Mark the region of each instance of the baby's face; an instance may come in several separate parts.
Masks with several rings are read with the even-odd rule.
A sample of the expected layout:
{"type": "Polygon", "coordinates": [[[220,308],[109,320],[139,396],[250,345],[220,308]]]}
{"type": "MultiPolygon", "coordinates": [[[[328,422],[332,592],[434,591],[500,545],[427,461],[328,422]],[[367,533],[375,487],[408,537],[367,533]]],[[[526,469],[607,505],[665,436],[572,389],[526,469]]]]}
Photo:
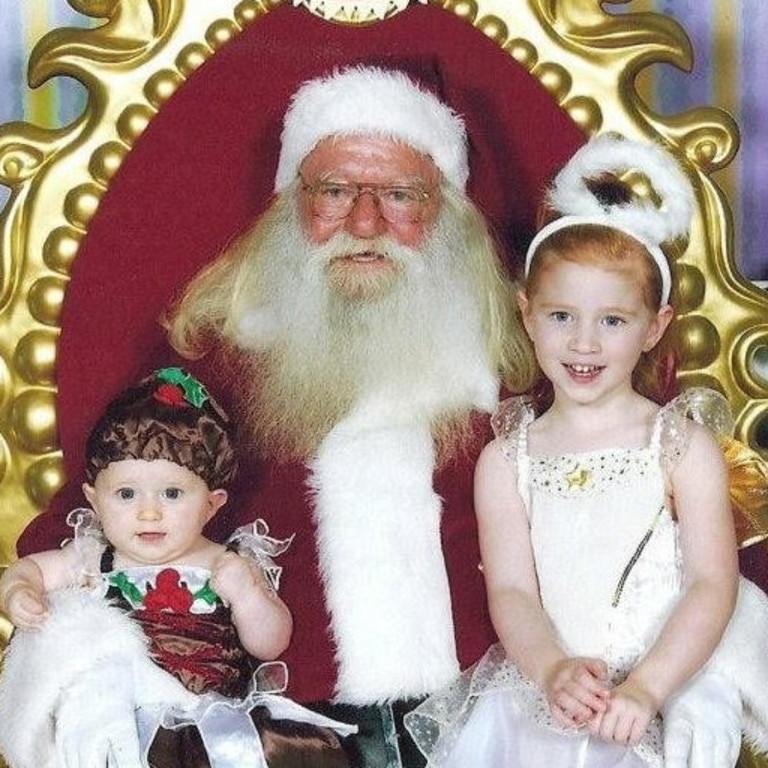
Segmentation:
{"type": "Polygon", "coordinates": [[[114,547],[117,561],[122,565],[153,565],[169,563],[194,564],[209,542],[202,536],[204,526],[226,500],[226,493],[222,490],[211,491],[201,478],[186,468],[164,459],[150,461],[127,459],[110,464],[97,475],[93,486],[85,485],[84,490],[100,521],[106,538],[114,547]]]}

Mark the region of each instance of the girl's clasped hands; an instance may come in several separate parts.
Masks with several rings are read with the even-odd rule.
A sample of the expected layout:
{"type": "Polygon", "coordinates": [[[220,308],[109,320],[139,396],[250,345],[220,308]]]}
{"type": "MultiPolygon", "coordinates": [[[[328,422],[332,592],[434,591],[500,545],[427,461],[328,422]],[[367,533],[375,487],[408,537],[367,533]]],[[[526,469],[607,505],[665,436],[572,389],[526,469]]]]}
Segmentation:
{"type": "Polygon", "coordinates": [[[555,664],[544,685],[545,693],[555,720],[565,728],[587,728],[592,735],[601,739],[631,745],[638,744],[658,710],[658,706],[650,692],[630,676],[623,682],[615,686],[611,686],[606,663],[600,659],[584,657],[567,657],[555,664]]]}

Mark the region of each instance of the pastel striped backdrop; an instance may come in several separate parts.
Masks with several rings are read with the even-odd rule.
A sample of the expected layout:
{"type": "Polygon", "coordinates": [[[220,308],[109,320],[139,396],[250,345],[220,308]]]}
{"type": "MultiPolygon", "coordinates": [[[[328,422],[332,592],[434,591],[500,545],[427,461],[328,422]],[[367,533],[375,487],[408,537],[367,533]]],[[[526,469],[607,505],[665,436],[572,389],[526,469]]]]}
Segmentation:
{"type": "MultiPolygon", "coordinates": [[[[768,32],[768,0],[632,0],[606,7],[614,13],[652,10],[673,16],[681,22],[691,38],[695,54],[694,68],[690,75],[660,64],[649,75],[650,86],[659,112],[674,113],[697,105],[716,105],[729,110],[736,116],[742,131],[742,145],[736,162],[718,177],[732,204],[736,222],[737,259],[743,274],[756,281],[768,281],[768,100],[760,94],[768,80],[768,54],[765,43],[768,32]]],[[[0,0],[0,123],[22,118],[45,126],[66,123],[81,109],[85,96],[79,84],[66,78],[56,78],[34,92],[26,86],[26,61],[33,42],[48,30],[56,27],[97,23],[73,11],[65,0],[0,0]]],[[[7,191],[0,186],[0,205],[7,198],[7,191]]]]}

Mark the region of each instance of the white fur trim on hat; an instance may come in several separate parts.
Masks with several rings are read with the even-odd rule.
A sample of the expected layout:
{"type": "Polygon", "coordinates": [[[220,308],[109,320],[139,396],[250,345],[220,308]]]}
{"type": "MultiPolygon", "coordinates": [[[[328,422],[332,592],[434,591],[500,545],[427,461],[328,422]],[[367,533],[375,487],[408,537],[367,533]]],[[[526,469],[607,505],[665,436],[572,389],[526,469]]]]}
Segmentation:
{"type": "Polygon", "coordinates": [[[420,87],[403,72],[372,67],[356,66],[304,83],[295,93],[285,116],[281,142],[281,149],[275,180],[275,191],[280,192],[295,180],[301,162],[320,140],[329,136],[371,133],[397,139],[430,156],[449,183],[463,190],[468,178],[467,138],[463,119],[432,93],[420,87]]]}

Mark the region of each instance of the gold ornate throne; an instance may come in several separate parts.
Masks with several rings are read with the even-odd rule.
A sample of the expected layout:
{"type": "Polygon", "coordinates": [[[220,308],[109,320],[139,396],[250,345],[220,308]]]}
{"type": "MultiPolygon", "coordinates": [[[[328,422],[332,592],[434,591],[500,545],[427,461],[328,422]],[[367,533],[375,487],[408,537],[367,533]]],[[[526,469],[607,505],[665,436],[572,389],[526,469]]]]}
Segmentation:
{"type": "MultiPolygon", "coordinates": [[[[0,564],[12,562],[21,530],[56,498],[63,507],[78,506],[77,488],[67,488],[67,478],[77,478],[85,429],[110,396],[162,356],[163,340],[155,319],[174,292],[265,206],[272,190],[281,113],[296,83],[331,66],[363,60],[419,63],[438,72],[448,100],[466,115],[471,136],[472,192],[507,246],[511,265],[532,233],[535,204],[553,172],[589,134],[604,129],[663,141],[682,161],[696,188],[698,204],[690,242],[675,264],[679,285],[674,331],[682,347],[679,383],[711,385],[727,394],[736,415],[736,436],[768,456],[768,297],[739,276],[734,265],[731,210],[712,176],[731,162],[738,147],[738,129],[726,112],[707,107],[665,117],[655,112],[639,92],[638,79],[650,64],[664,62],[689,69],[692,55],[685,33],[668,17],[646,13],[609,14],[599,0],[451,0],[407,5],[407,0],[307,0],[305,5],[252,0],[68,0],[73,8],[100,21],[93,29],[60,29],[46,35],[31,53],[30,79],[33,86],[62,74],[84,83],[90,96],[81,117],[57,130],[16,123],[0,127],[0,181],[12,190],[0,219],[0,564]]],[[[767,584],[764,543],[743,549],[743,563],[757,581],[767,584]]],[[[743,765],[759,765],[745,753],[743,765]]]]}

